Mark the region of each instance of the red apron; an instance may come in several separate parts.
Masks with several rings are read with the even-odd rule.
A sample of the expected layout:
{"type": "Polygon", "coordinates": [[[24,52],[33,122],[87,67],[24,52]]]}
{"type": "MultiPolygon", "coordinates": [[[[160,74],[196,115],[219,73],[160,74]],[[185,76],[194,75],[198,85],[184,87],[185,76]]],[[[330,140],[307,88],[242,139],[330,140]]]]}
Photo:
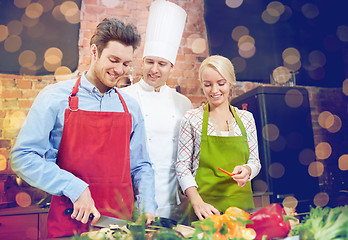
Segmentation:
{"type": "MultiPolygon", "coordinates": [[[[60,168],[72,173],[77,177],[88,183],[95,205],[99,212],[103,215],[125,219],[131,219],[132,215],[133,197],[133,191],[130,170],[130,162],[129,151],[130,135],[132,127],[131,116],[121,95],[116,91],[123,105],[124,112],[108,112],[86,111],[78,109],[78,98],[76,95],[78,91],[81,78],[79,78],[76,83],[69,98],[69,108],[65,110],[65,115],[63,133],[57,157],[57,163],[60,168]]],[[[79,221],[71,219],[70,215],[63,212],[68,208],[73,208],[73,204],[70,199],[64,196],[52,196],[52,199],[47,221],[48,235],[49,238],[55,237],[70,236],[76,233],[84,232],[89,230],[89,224],[84,224],[79,221]]]]}

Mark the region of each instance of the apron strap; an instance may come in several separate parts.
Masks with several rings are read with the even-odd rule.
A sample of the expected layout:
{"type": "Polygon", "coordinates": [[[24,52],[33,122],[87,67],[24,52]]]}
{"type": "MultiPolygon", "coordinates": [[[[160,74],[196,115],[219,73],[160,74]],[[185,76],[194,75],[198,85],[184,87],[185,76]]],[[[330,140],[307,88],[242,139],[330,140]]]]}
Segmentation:
{"type": "Polygon", "coordinates": [[[127,106],[123,98],[119,92],[120,91],[117,91],[116,87],[114,88],[119,97],[125,112],[128,113],[129,113],[127,106]]]}
{"type": "MultiPolygon", "coordinates": [[[[72,111],[77,111],[78,109],[78,98],[76,95],[79,90],[79,86],[81,81],[81,75],[77,80],[75,84],[69,97],[69,109],[72,111]]],[[[128,113],[129,113],[127,106],[123,98],[119,92],[114,88],[119,97],[125,112],[128,113]]]]}
{"type": "Polygon", "coordinates": [[[77,80],[75,84],[69,97],[69,109],[72,111],[77,111],[78,109],[78,97],[76,95],[79,89],[80,82],[81,80],[81,75],[77,80]]]}
{"type": "Polygon", "coordinates": [[[207,103],[204,107],[204,112],[203,116],[202,129],[201,139],[206,139],[207,137],[208,122],[209,116],[209,103],[207,103]]]}
{"type": "Polygon", "coordinates": [[[230,108],[234,117],[235,117],[237,123],[241,131],[243,137],[244,136],[246,137],[247,135],[246,130],[240,118],[236,113],[231,105],[230,104],[230,108]]]}
{"type": "MultiPolygon", "coordinates": [[[[204,138],[204,140],[207,136],[208,123],[209,113],[209,103],[207,103],[204,107],[203,121],[202,126],[202,131],[201,138],[204,138]]],[[[242,135],[242,136],[246,137],[247,135],[245,128],[240,118],[236,113],[231,105],[229,105],[230,107],[230,109],[241,131],[242,135]]]]}

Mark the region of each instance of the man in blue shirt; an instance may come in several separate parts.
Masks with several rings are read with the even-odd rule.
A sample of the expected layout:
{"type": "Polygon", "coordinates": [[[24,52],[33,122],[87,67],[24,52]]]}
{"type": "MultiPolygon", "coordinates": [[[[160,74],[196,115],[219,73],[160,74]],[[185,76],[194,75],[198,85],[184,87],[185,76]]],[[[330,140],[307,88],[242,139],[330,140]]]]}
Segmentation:
{"type": "Polygon", "coordinates": [[[134,197],[139,211],[145,214],[148,223],[154,219],[157,206],[154,194],[154,174],[147,152],[145,138],[144,121],[138,103],[126,94],[122,95],[114,88],[118,79],[129,71],[129,65],[132,60],[134,51],[140,43],[140,36],[133,24],[126,25],[116,18],[103,20],[98,26],[90,42],[91,63],[90,69],[77,79],[65,81],[48,86],[39,93],[30,110],[10,155],[12,169],[28,183],[53,195],[47,223],[49,238],[73,235],[88,230],[90,213],[94,214],[93,225],[100,218],[100,214],[122,218],[131,218],[134,197]],[[71,216],[64,213],[66,208],[74,208],[71,216]]]}

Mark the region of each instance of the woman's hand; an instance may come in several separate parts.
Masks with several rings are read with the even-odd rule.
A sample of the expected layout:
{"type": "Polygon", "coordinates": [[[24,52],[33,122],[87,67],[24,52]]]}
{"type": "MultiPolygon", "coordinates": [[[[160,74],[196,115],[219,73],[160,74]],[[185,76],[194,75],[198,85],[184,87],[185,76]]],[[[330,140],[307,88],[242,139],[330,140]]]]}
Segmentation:
{"type": "Polygon", "coordinates": [[[195,213],[199,220],[202,220],[206,218],[211,215],[219,215],[220,213],[216,208],[209,204],[204,202],[200,195],[199,194],[196,187],[190,187],[185,190],[185,194],[187,195],[191,203],[195,213]]]}
{"type": "Polygon", "coordinates": [[[199,219],[200,220],[202,220],[208,217],[208,216],[215,215],[220,215],[220,213],[216,208],[211,205],[207,203],[206,204],[203,200],[200,202],[196,203],[192,203],[192,206],[196,215],[199,219]]]}
{"type": "Polygon", "coordinates": [[[237,183],[239,187],[244,187],[244,185],[248,182],[251,172],[251,170],[249,166],[240,166],[240,165],[235,167],[232,173],[236,175],[234,175],[232,177],[237,183]]]}

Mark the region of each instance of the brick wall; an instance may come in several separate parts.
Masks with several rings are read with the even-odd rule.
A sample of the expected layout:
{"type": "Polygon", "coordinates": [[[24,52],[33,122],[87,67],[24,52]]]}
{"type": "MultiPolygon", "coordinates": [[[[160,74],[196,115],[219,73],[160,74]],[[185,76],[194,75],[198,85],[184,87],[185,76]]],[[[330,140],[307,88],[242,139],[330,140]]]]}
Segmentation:
{"type": "MultiPolygon", "coordinates": [[[[8,161],[9,153],[27,113],[35,97],[42,88],[57,81],[53,75],[43,76],[24,76],[0,74],[0,95],[1,93],[0,110],[0,176],[12,173],[10,169],[8,161]]],[[[192,46],[198,38],[206,40],[206,31],[203,16],[204,9],[203,8],[204,0],[171,0],[187,10],[188,15],[187,22],[178,54],[175,69],[170,78],[167,84],[173,87],[180,85],[182,93],[189,97],[195,106],[200,105],[205,99],[201,92],[200,85],[198,78],[198,71],[200,60],[209,55],[208,48],[198,53],[192,50],[192,46]]],[[[144,41],[148,14],[148,9],[152,0],[119,0],[117,6],[112,8],[108,8],[102,5],[101,0],[82,0],[81,13],[81,23],[79,45],[79,65],[77,71],[73,74],[78,74],[87,69],[90,61],[89,48],[89,40],[97,24],[105,17],[118,17],[126,22],[130,22],[136,25],[144,41]]],[[[342,121],[347,119],[348,104],[347,106],[347,96],[343,95],[341,89],[327,89],[323,88],[307,87],[310,94],[310,101],[312,116],[314,133],[315,145],[328,140],[332,141],[332,145],[335,146],[334,140],[332,140],[331,135],[327,130],[320,127],[317,120],[321,111],[330,111],[334,114],[344,114],[342,121]]],[[[232,97],[238,96],[258,86],[260,83],[244,82],[238,82],[232,92],[232,97]]],[[[141,62],[144,43],[143,40],[141,46],[135,51],[134,67],[133,72],[136,78],[141,75],[141,62]]],[[[2,194],[1,189],[1,177],[0,180],[0,194],[2,194]]]]}

